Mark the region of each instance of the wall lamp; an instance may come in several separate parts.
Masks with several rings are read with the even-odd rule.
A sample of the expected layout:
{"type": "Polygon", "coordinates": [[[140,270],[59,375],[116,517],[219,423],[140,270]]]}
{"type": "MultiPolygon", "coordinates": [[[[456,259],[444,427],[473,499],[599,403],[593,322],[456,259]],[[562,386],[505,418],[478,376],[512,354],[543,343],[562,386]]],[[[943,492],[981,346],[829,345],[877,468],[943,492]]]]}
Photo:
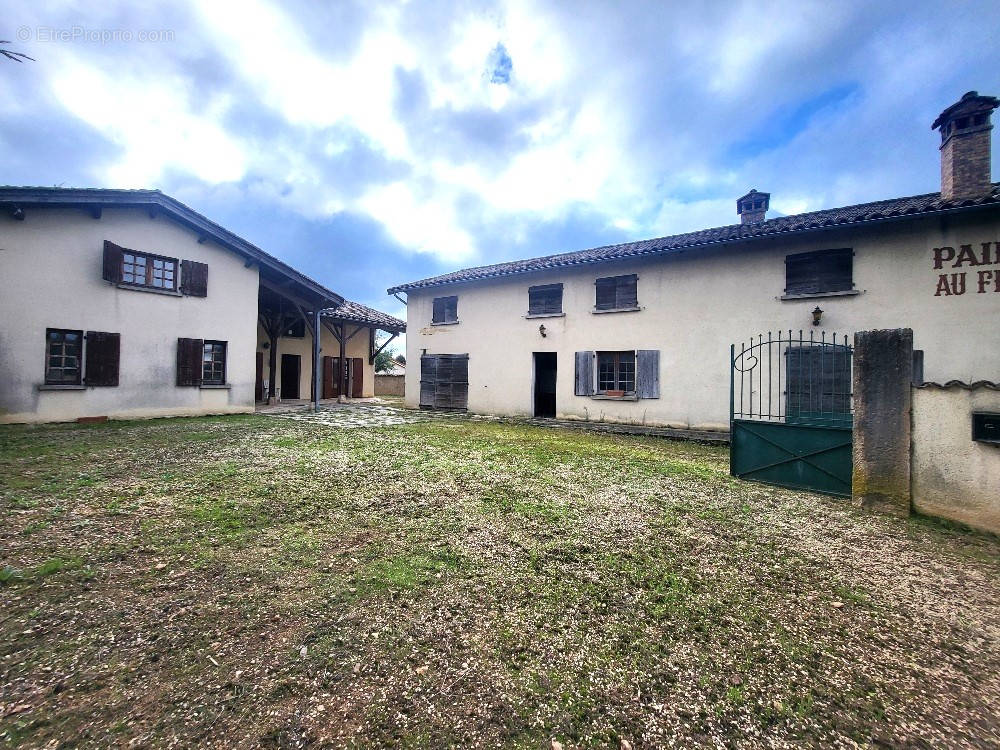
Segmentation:
{"type": "Polygon", "coordinates": [[[812,322],[814,326],[820,325],[822,317],[824,311],[817,305],[812,312],[812,322]]]}
{"type": "Polygon", "coordinates": [[[547,334],[546,333],[546,328],[544,324],[540,324],[539,327],[539,332],[542,337],[545,338],[547,334]]]}

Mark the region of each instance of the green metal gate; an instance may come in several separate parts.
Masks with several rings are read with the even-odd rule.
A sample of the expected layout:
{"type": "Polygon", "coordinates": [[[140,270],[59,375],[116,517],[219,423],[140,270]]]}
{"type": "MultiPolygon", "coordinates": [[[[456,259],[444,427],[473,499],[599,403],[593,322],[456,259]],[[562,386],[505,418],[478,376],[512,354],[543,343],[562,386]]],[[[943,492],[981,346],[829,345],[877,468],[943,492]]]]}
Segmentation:
{"type": "Polygon", "coordinates": [[[852,349],[846,336],[808,335],[783,331],[776,334],[768,333],[731,346],[731,474],[740,478],[793,488],[850,497],[852,474],[852,400],[851,383],[852,349]]]}

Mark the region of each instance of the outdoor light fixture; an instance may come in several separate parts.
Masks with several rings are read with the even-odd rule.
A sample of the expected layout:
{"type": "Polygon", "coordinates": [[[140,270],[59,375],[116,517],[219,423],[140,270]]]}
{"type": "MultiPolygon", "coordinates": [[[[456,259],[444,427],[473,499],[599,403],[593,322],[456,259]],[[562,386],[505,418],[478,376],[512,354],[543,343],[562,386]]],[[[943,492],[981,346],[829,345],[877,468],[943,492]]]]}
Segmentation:
{"type": "Polygon", "coordinates": [[[817,305],[812,312],[813,321],[813,325],[816,326],[820,325],[821,319],[824,311],[817,305]]]}
{"type": "Polygon", "coordinates": [[[539,332],[542,337],[546,337],[546,329],[544,324],[539,325],[539,332]]]}

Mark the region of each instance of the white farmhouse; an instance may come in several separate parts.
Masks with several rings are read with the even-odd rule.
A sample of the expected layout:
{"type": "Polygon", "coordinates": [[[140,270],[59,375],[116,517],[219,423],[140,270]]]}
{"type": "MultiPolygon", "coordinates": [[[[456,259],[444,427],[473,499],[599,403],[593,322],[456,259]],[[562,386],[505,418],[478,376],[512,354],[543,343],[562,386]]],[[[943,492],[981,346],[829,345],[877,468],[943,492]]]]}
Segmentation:
{"type": "Polygon", "coordinates": [[[402,333],[404,322],[346,299],[160,191],[0,187],[0,422],[32,422],[252,412],[256,401],[308,399],[314,394],[322,398],[368,397],[374,394],[375,330],[402,333]]]}
{"type": "MultiPolygon", "coordinates": [[[[407,405],[429,408],[456,408],[491,414],[548,416],[710,430],[730,429],[731,345],[781,331],[794,342],[799,333],[828,341],[866,329],[912,327],[915,347],[923,351],[926,380],[1000,380],[1000,189],[990,181],[990,117],[998,99],[970,92],[942,113],[933,126],[941,131],[941,192],[767,219],[769,194],[752,190],[736,202],[741,223],[706,230],[464,270],[392,287],[389,293],[407,295],[407,405]]],[[[849,405],[849,363],[846,372],[821,382],[779,384],[780,399],[829,387],[824,403],[849,405]]],[[[805,378],[804,369],[788,366],[786,377],[805,378]]],[[[761,399],[752,382],[735,386],[761,399]]]]}

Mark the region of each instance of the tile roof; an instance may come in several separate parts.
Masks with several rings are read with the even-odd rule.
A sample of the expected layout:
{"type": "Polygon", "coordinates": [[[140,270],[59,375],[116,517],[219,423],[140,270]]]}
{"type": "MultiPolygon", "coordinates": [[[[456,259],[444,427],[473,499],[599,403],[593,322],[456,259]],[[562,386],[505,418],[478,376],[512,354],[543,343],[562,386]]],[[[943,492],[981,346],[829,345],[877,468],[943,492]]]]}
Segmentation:
{"type": "Polygon", "coordinates": [[[788,234],[809,232],[920,215],[955,211],[1000,204],[1000,183],[995,183],[988,194],[970,199],[946,201],[937,193],[885,200],[770,219],[756,224],[736,224],[670,236],[600,247],[579,251],[465,269],[389,288],[389,294],[436,286],[496,278],[572,266],[600,263],[675,252],[691,248],[726,244],[788,234]]]}
{"type": "Polygon", "coordinates": [[[320,315],[333,319],[354,323],[370,325],[385,331],[403,333],[406,329],[405,322],[385,313],[355,302],[345,300],[337,306],[323,310],[320,315]]]}

